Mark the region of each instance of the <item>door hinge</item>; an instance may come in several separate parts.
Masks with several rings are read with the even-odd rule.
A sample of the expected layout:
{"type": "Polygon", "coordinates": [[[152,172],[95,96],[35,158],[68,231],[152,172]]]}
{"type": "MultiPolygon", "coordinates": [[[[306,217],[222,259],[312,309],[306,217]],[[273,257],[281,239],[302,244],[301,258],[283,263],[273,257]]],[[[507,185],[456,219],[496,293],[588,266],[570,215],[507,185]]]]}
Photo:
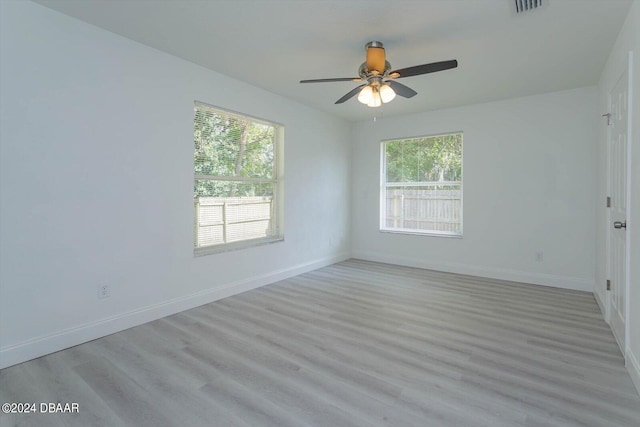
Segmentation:
{"type": "Polygon", "coordinates": [[[606,198],[606,207],[609,208],[611,207],[611,197],[609,196],[607,197],[606,198]]]}
{"type": "Polygon", "coordinates": [[[606,280],[606,290],[609,291],[611,290],[611,280],[606,280]]]}
{"type": "Polygon", "coordinates": [[[602,116],[607,118],[607,125],[608,127],[611,123],[611,118],[612,114],[610,113],[606,113],[608,114],[603,114],[602,116]]]}

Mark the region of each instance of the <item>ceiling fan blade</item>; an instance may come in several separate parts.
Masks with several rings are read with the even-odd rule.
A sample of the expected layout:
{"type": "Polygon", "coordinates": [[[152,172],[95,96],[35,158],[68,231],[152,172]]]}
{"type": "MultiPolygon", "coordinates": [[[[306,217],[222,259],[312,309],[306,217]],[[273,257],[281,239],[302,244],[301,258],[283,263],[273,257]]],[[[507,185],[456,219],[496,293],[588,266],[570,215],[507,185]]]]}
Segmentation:
{"type": "Polygon", "coordinates": [[[311,83],[330,82],[351,81],[359,81],[362,79],[358,77],[356,78],[335,78],[321,79],[301,80],[300,83],[311,83]]]}
{"type": "Polygon", "coordinates": [[[397,95],[407,98],[410,98],[418,94],[417,93],[417,92],[410,88],[404,85],[393,80],[392,80],[385,82],[395,91],[397,95]]]}
{"type": "Polygon", "coordinates": [[[455,68],[458,66],[457,60],[450,60],[448,61],[437,62],[433,63],[420,65],[392,71],[389,75],[398,74],[396,78],[400,78],[413,76],[431,73],[445,70],[455,68]]]}
{"type": "Polygon", "coordinates": [[[360,92],[360,90],[367,84],[363,84],[355,88],[336,101],[335,104],[339,104],[343,103],[354,96],[360,92]]]}

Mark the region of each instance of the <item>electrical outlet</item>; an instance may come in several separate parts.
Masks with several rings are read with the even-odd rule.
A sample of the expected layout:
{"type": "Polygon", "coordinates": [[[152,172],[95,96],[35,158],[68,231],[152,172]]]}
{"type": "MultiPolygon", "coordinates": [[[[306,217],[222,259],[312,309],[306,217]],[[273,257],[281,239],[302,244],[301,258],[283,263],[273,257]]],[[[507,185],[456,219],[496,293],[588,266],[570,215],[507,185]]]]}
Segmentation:
{"type": "Polygon", "coordinates": [[[98,299],[102,299],[107,298],[110,296],[110,289],[109,285],[105,284],[99,284],[98,287],[98,299]]]}
{"type": "Polygon", "coordinates": [[[542,262],[543,260],[543,253],[542,251],[538,251],[537,253],[536,251],[536,261],[538,262],[542,262]]]}

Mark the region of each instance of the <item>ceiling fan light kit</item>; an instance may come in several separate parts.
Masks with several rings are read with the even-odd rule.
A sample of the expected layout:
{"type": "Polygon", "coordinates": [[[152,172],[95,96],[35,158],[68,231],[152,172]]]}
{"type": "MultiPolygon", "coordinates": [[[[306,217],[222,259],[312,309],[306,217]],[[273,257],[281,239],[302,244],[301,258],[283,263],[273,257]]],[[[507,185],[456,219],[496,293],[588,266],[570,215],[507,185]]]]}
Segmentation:
{"type": "Polygon", "coordinates": [[[386,59],[385,50],[381,41],[372,41],[365,44],[366,60],[360,66],[358,70],[359,78],[338,78],[303,80],[299,83],[312,83],[346,81],[364,82],[338,100],[335,104],[340,104],[357,95],[358,101],[370,107],[378,107],[393,100],[398,95],[407,98],[413,97],[417,94],[414,90],[394,80],[395,79],[425,74],[456,68],[458,64],[456,60],[452,60],[427,64],[391,71],[391,65],[386,59]]]}
{"type": "Polygon", "coordinates": [[[372,82],[372,83],[365,85],[360,91],[357,97],[358,101],[370,107],[378,107],[383,103],[387,103],[394,99],[396,95],[395,91],[387,84],[382,84],[379,82],[372,82]]]}

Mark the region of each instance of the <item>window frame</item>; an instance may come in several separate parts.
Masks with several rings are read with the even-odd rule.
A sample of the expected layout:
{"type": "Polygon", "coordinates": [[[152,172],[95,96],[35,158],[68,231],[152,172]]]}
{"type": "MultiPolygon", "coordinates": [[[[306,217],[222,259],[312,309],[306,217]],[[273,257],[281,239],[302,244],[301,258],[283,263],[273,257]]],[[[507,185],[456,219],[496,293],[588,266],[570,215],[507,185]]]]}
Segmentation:
{"type": "Polygon", "coordinates": [[[194,222],[193,231],[193,252],[196,257],[280,242],[284,240],[284,125],[277,122],[205,103],[196,100],[193,105],[194,117],[198,109],[208,110],[214,113],[238,118],[269,126],[274,127],[273,154],[273,177],[269,179],[248,177],[244,178],[201,174],[196,174],[195,167],[195,158],[192,157],[193,183],[199,180],[207,180],[220,182],[255,183],[269,183],[273,184],[272,209],[271,217],[273,234],[269,236],[242,240],[200,247],[196,246],[198,237],[198,215],[195,202],[192,217],[194,222]]]}
{"type": "Polygon", "coordinates": [[[464,132],[460,130],[424,135],[400,137],[385,139],[380,141],[380,168],[379,183],[380,187],[379,196],[379,232],[384,233],[413,235],[462,239],[464,234],[464,230],[463,226],[464,222],[464,193],[463,189],[464,175],[464,132]],[[459,133],[462,139],[460,157],[461,170],[460,179],[460,233],[432,230],[427,230],[423,231],[414,229],[410,229],[390,228],[386,226],[386,197],[387,181],[386,143],[400,140],[425,139],[450,135],[454,135],[459,133]]]}

